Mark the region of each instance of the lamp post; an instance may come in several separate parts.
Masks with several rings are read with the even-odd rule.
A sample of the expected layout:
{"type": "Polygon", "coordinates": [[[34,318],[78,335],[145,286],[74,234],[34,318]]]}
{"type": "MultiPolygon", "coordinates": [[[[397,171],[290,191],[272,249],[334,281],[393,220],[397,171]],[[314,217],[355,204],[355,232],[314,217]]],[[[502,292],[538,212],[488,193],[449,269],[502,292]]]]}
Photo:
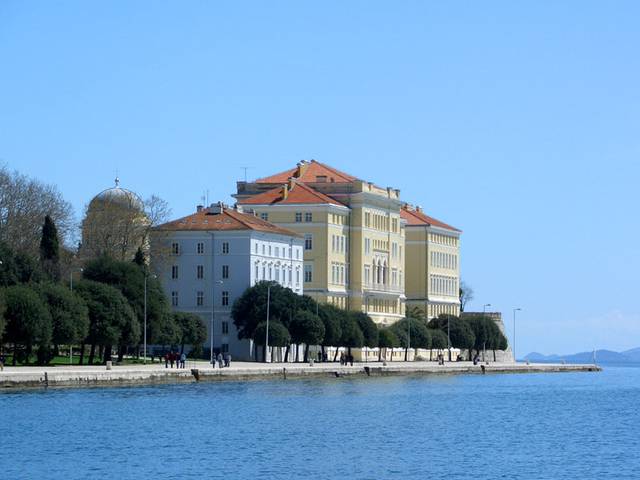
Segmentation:
{"type": "Polygon", "coordinates": [[[516,362],[516,313],[517,311],[521,311],[522,309],[518,307],[513,309],[513,350],[514,362],[516,362]]]}
{"type": "MultiPolygon", "coordinates": [[[[143,348],[143,353],[144,357],[143,363],[146,364],[147,358],[147,296],[148,298],[147,291],[147,282],[149,275],[145,270],[144,281],[144,322],[143,343],[144,347],[143,348]]],[[[153,278],[157,278],[157,276],[152,274],[151,277],[153,278]]]]}
{"type": "Polygon", "coordinates": [[[410,360],[409,359],[408,357],[411,346],[410,342],[411,338],[410,334],[411,330],[410,331],[411,325],[411,317],[409,316],[407,317],[408,323],[408,332],[407,330],[408,335],[407,350],[407,354],[406,361],[410,360]]]}
{"type": "MultiPolygon", "coordinates": [[[[267,290],[267,299],[266,318],[266,322],[265,345],[265,352],[264,350],[265,363],[267,363],[268,340],[269,328],[269,320],[270,298],[270,294],[271,284],[269,283],[267,290]]],[[[296,358],[298,358],[297,353],[296,354],[296,358]]]]}
{"type": "MultiPolygon", "coordinates": [[[[210,334],[210,362],[213,368],[215,368],[214,355],[214,330],[215,308],[215,284],[221,285],[224,283],[221,279],[217,281],[212,281],[211,317],[210,334]]],[[[213,271],[212,273],[212,279],[213,277],[213,271]]]]}
{"type": "Polygon", "coordinates": [[[71,269],[70,274],[70,290],[73,291],[73,275],[74,271],[76,271],[83,272],[83,268],[79,268],[75,269],[71,269]]]}

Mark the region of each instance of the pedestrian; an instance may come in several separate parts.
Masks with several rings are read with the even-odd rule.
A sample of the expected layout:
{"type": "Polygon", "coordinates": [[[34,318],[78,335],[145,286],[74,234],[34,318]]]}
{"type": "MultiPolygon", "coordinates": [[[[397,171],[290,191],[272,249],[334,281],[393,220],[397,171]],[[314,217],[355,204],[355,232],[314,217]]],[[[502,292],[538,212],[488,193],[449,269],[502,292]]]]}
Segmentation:
{"type": "Polygon", "coordinates": [[[341,352],[340,357],[340,364],[343,365],[345,364],[345,356],[344,352],[341,352]]]}
{"type": "Polygon", "coordinates": [[[180,357],[181,368],[185,369],[186,358],[186,354],[183,352],[180,357]]]}
{"type": "Polygon", "coordinates": [[[0,371],[3,371],[4,369],[4,365],[6,360],[4,354],[2,353],[0,353],[0,371]]]}
{"type": "Polygon", "coordinates": [[[165,363],[165,368],[168,368],[169,362],[169,353],[165,353],[164,357],[165,363]]]}
{"type": "Polygon", "coordinates": [[[229,352],[227,359],[228,361],[227,366],[229,367],[231,366],[231,362],[232,358],[231,354],[229,352]]]}
{"type": "Polygon", "coordinates": [[[174,368],[175,356],[174,352],[172,350],[169,354],[169,359],[170,365],[172,369],[174,368]]]}
{"type": "Polygon", "coordinates": [[[219,368],[223,369],[223,358],[222,353],[218,353],[217,357],[218,365],[219,363],[219,368]]]}
{"type": "Polygon", "coordinates": [[[225,367],[228,367],[229,365],[229,355],[226,351],[223,356],[224,364],[225,367]]]}
{"type": "Polygon", "coordinates": [[[349,357],[350,365],[353,366],[354,358],[352,354],[350,354],[349,357]]]}

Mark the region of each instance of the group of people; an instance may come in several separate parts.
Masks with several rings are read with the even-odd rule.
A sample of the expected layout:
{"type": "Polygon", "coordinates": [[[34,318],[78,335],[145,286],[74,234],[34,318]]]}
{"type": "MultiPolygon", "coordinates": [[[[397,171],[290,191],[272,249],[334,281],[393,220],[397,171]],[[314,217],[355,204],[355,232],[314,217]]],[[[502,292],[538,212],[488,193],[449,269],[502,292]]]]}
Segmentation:
{"type": "Polygon", "coordinates": [[[345,366],[349,364],[353,366],[354,359],[353,355],[342,352],[340,355],[340,364],[345,366]]]}
{"type": "Polygon", "coordinates": [[[230,367],[231,363],[231,357],[230,353],[226,352],[224,354],[222,353],[218,353],[218,355],[214,358],[213,365],[215,369],[216,362],[218,364],[219,368],[230,367]]]}
{"type": "Polygon", "coordinates": [[[179,354],[181,353],[171,351],[164,355],[165,364],[165,368],[169,368],[169,366],[174,369],[174,362],[177,369],[185,368],[186,358],[187,358],[185,353],[179,354]]]}

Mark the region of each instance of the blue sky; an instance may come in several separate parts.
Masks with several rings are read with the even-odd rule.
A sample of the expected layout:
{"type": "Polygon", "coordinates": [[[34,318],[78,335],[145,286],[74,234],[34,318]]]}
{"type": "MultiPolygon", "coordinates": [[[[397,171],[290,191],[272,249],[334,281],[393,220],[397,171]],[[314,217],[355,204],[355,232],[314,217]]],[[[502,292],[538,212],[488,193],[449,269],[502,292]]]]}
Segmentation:
{"type": "Polygon", "coordinates": [[[175,217],[190,213],[207,189],[210,199],[228,200],[246,165],[251,178],[286,169],[299,160],[314,158],[381,185],[401,188],[403,199],[423,205],[430,214],[463,229],[462,276],[475,289],[475,309],[488,302],[504,313],[511,333],[511,308],[519,305],[518,351],[567,352],[597,348],[623,349],[640,346],[638,180],[640,176],[640,29],[640,3],[631,1],[493,2],[356,2],[143,2],[30,2],[0,1],[0,159],[10,167],[58,185],[79,215],[94,194],[112,184],[117,170],[124,186],[147,196],[154,193],[170,201],[175,217]]]}

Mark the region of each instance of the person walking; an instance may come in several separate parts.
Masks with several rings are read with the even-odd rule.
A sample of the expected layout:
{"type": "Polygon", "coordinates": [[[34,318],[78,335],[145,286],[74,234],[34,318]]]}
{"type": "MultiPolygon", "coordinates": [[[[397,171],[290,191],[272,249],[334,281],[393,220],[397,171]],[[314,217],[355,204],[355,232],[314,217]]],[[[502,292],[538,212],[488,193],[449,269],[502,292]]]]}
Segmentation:
{"type": "Polygon", "coordinates": [[[230,367],[231,365],[231,363],[232,357],[230,353],[228,353],[227,360],[227,367],[230,367]]]}
{"type": "Polygon", "coordinates": [[[219,363],[219,368],[222,369],[223,367],[223,358],[222,353],[218,353],[217,357],[218,365],[219,363]]]}
{"type": "Polygon", "coordinates": [[[186,354],[183,352],[180,357],[180,362],[182,370],[183,369],[185,368],[186,358],[186,354]]]}
{"type": "Polygon", "coordinates": [[[3,371],[4,369],[4,365],[6,360],[4,354],[5,353],[0,353],[0,371],[3,371]]]}
{"type": "Polygon", "coordinates": [[[164,357],[165,363],[165,368],[168,368],[169,362],[169,353],[165,353],[164,357]]]}
{"type": "Polygon", "coordinates": [[[174,368],[175,356],[174,352],[172,350],[169,355],[169,359],[170,365],[172,369],[174,368]]]}

